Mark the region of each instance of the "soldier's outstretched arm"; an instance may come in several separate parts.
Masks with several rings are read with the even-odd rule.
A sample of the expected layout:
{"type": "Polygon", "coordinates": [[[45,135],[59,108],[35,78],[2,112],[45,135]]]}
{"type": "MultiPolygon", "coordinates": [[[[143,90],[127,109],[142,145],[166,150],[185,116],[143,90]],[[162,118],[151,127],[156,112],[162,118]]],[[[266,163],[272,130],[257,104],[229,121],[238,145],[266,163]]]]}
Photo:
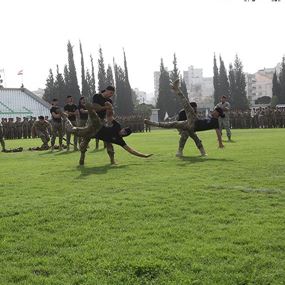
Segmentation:
{"type": "Polygon", "coordinates": [[[124,149],[131,154],[135,156],[141,157],[143,158],[147,158],[153,155],[154,154],[144,154],[137,151],[133,149],[127,145],[123,146],[124,149]]]}

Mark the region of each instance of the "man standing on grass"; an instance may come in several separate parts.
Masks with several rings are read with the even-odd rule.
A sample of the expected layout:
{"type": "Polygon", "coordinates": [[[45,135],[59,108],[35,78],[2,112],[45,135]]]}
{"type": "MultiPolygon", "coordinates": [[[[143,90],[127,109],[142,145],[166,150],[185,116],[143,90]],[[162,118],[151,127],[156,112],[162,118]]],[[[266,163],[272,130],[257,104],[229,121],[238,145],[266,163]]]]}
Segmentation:
{"type": "MultiPolygon", "coordinates": [[[[103,125],[102,120],[94,109],[91,104],[87,103],[86,106],[89,115],[86,127],[74,127],[68,119],[64,112],[62,115],[64,119],[66,128],[69,132],[74,133],[80,137],[82,137],[82,142],[80,143],[80,147],[81,155],[79,163],[80,165],[84,165],[85,158],[85,154],[89,143],[92,138],[96,138],[107,142],[108,143],[113,143],[121,146],[128,152],[133,155],[144,158],[149,158],[152,154],[144,154],[137,151],[127,145],[123,138],[124,137],[130,135],[132,132],[130,128],[121,128],[121,125],[114,119],[113,114],[113,105],[109,102],[105,102],[106,117],[106,121],[103,125]]],[[[113,160],[110,164],[115,164],[113,160]]]]}
{"type": "Polygon", "coordinates": [[[63,133],[63,129],[61,115],[61,111],[59,106],[58,105],[58,101],[55,97],[52,101],[52,107],[50,110],[50,112],[52,116],[51,125],[52,123],[52,130],[51,145],[51,149],[53,152],[54,148],[56,137],[58,134],[59,140],[59,149],[61,152],[62,148],[63,133]]]}
{"type": "Polygon", "coordinates": [[[2,149],[2,152],[5,152],[5,144],[3,131],[3,127],[0,121],[0,141],[2,149]]]}
{"type": "MultiPolygon", "coordinates": [[[[64,106],[64,110],[68,116],[68,118],[71,122],[73,126],[77,126],[76,122],[76,118],[78,115],[78,109],[76,105],[77,104],[74,104],[72,96],[70,96],[70,95],[66,97],[66,105],[64,106]]],[[[70,150],[70,146],[71,132],[70,134],[67,130],[66,132],[66,136],[67,150],[68,152],[70,150]]],[[[74,133],[74,151],[77,151],[78,149],[77,145],[78,139],[76,135],[74,133]]]]}
{"type": "Polygon", "coordinates": [[[222,109],[218,107],[214,109],[211,115],[211,118],[202,120],[197,118],[196,114],[193,108],[190,104],[188,98],[186,98],[179,87],[179,79],[176,79],[171,85],[172,90],[179,96],[182,101],[183,106],[186,114],[187,120],[182,121],[164,122],[154,122],[145,119],[145,124],[165,128],[174,128],[193,132],[202,131],[213,129],[215,129],[218,140],[218,144],[219,148],[223,148],[224,146],[222,142],[221,133],[219,129],[219,125],[218,118],[224,116],[222,109]]]}
{"type": "Polygon", "coordinates": [[[218,120],[219,120],[219,125],[220,131],[222,134],[222,128],[226,129],[226,133],[228,138],[228,141],[231,141],[231,136],[230,121],[229,117],[230,111],[230,104],[227,100],[227,97],[223,95],[220,100],[220,101],[216,106],[215,108],[219,107],[220,108],[223,110],[225,116],[223,117],[220,116],[218,120]]]}

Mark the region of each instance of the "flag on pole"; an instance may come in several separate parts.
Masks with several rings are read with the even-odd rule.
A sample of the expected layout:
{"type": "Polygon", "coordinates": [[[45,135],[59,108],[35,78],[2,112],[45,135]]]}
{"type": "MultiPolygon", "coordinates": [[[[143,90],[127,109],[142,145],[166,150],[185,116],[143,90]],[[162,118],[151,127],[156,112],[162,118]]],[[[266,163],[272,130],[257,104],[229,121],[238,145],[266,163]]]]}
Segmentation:
{"type": "Polygon", "coordinates": [[[16,74],[19,75],[23,75],[23,70],[21,70],[16,74]]]}

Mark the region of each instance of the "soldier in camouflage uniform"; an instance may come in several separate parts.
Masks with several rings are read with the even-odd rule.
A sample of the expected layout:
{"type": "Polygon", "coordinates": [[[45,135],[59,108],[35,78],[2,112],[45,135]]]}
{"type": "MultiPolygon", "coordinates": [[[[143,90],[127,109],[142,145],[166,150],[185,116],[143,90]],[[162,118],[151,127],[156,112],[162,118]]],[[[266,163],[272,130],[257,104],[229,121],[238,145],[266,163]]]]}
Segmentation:
{"type": "Polygon", "coordinates": [[[25,117],[24,116],[22,126],[23,134],[23,138],[26,139],[28,138],[29,124],[28,119],[29,118],[25,117]]]}
{"type": "Polygon", "coordinates": [[[28,122],[29,123],[28,128],[28,138],[31,138],[31,129],[34,123],[34,118],[31,116],[28,122]]]}
{"type": "Polygon", "coordinates": [[[40,148],[44,150],[50,149],[49,148],[48,143],[50,140],[49,132],[50,133],[52,129],[52,128],[51,124],[46,120],[45,120],[43,116],[39,116],[38,118],[39,120],[34,122],[34,123],[31,130],[33,139],[36,135],[42,140],[43,143],[41,147],[40,148]]]}
{"type": "Polygon", "coordinates": [[[4,136],[2,122],[0,124],[0,143],[2,148],[2,152],[6,151],[5,150],[5,147],[4,136]]]}
{"type": "Polygon", "coordinates": [[[63,132],[63,128],[61,116],[61,111],[59,106],[58,105],[58,101],[55,97],[52,102],[52,107],[50,110],[52,117],[51,123],[52,127],[51,147],[52,152],[54,149],[55,142],[57,135],[59,138],[59,148],[60,152],[62,150],[63,132]]]}
{"type": "Polygon", "coordinates": [[[215,108],[219,107],[220,108],[222,109],[225,115],[222,119],[222,117],[219,117],[219,121],[220,131],[222,134],[222,130],[223,128],[226,129],[226,133],[228,138],[228,141],[231,141],[231,137],[230,120],[229,116],[230,108],[230,104],[227,100],[227,98],[226,96],[222,96],[220,100],[220,103],[217,104],[215,108]]]}
{"type": "MultiPolygon", "coordinates": [[[[202,142],[197,135],[193,130],[190,130],[178,129],[179,135],[180,133],[179,145],[178,152],[177,150],[176,156],[178,157],[182,157],[183,155],[183,151],[186,143],[189,137],[191,137],[201,154],[201,156],[205,156],[207,155],[203,146],[202,142]]],[[[184,109],[179,112],[177,120],[179,121],[183,121],[187,120],[187,116],[185,111],[184,109]]],[[[197,106],[196,102],[190,102],[190,105],[193,109],[196,114],[197,114],[197,106]]]]}
{"type": "Polygon", "coordinates": [[[1,121],[2,128],[2,132],[3,138],[7,138],[7,134],[6,127],[7,129],[6,125],[6,121],[5,123],[6,118],[2,118],[1,121]]]}
{"type": "Polygon", "coordinates": [[[285,108],[282,108],[281,111],[281,128],[285,127],[285,108]]]}
{"type": "Polygon", "coordinates": [[[9,118],[8,124],[9,132],[9,137],[10,139],[14,139],[15,137],[15,125],[14,120],[13,118],[9,118]]]}
{"type": "Polygon", "coordinates": [[[22,122],[20,117],[17,117],[16,120],[15,125],[16,133],[16,137],[17,139],[21,139],[22,137],[22,122]]]}

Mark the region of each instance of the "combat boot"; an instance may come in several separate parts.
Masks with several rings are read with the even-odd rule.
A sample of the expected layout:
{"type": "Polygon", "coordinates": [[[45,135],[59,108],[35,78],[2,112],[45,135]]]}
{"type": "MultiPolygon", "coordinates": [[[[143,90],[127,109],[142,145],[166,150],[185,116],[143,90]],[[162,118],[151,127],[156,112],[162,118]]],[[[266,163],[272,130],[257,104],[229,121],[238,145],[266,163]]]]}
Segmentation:
{"type": "Polygon", "coordinates": [[[182,157],[183,155],[183,150],[180,148],[179,148],[176,154],[176,157],[182,157]]]}

